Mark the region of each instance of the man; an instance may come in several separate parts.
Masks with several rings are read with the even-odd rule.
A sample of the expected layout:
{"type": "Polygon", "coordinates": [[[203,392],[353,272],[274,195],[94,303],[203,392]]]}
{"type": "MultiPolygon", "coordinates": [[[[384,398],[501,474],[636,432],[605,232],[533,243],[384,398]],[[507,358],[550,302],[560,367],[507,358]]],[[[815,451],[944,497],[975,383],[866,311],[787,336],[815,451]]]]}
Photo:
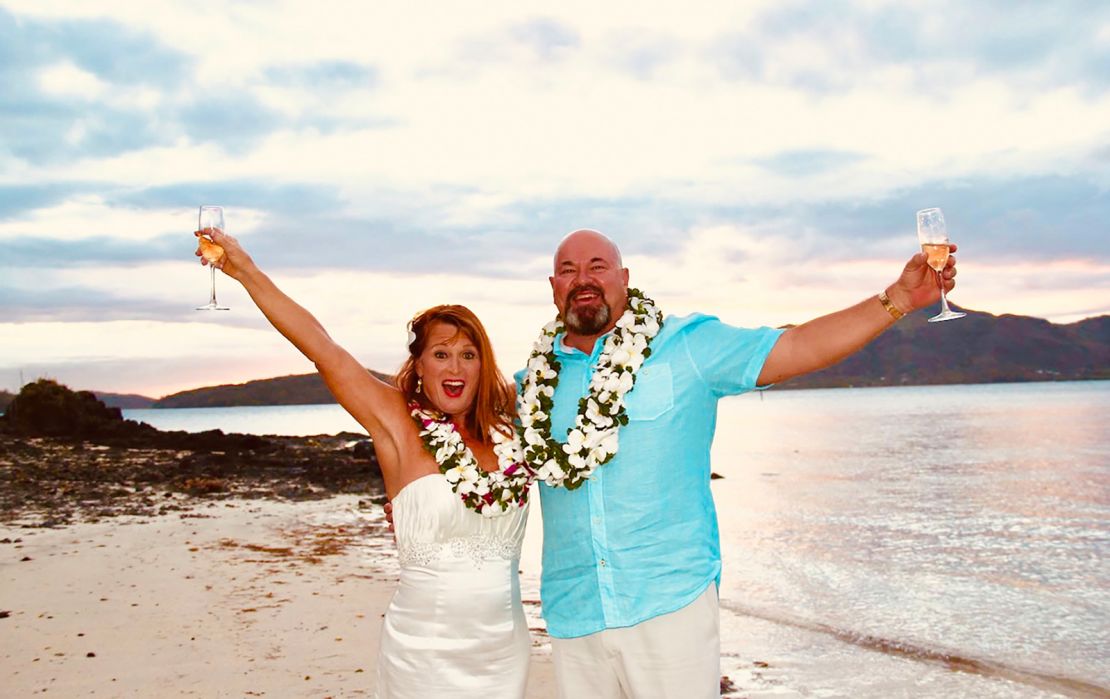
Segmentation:
{"type": "MultiPolygon", "coordinates": [[[[719,639],[717,589],[721,566],[716,514],[710,490],[710,448],[715,428],[717,400],[826,367],[857,351],[907,313],[932,304],[940,297],[937,279],[921,252],[909,260],[897,281],[881,293],[851,307],[786,330],[733,328],[710,316],[668,317],[660,326],[635,295],[641,312],[622,319],[629,301],[629,274],[614,243],[594,230],[579,230],[564,238],[555,255],[551,287],[564,331],[551,330],[517,379],[521,386],[525,438],[533,464],[548,481],[540,487],[544,528],[541,603],[552,641],[558,696],[566,698],[674,697],[682,699],[719,696],[719,639]],[[620,348],[604,348],[609,334],[623,338],[620,348]],[[626,422],[618,413],[622,397],[626,422]]],[[[954,288],[955,261],[951,256],[942,276],[946,289],[954,288]]]]}

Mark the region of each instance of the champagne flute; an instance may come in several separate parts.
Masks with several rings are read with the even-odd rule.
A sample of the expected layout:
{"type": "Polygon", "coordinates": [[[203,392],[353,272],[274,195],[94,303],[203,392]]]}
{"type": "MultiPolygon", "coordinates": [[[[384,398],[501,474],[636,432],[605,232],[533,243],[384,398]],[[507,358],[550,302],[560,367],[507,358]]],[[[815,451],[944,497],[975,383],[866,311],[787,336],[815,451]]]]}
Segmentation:
{"type": "MultiPolygon", "coordinates": [[[[211,240],[210,236],[202,235],[197,238],[201,254],[208,263],[211,271],[211,292],[209,304],[199,307],[195,310],[230,310],[229,308],[218,304],[216,299],[215,286],[216,263],[224,253],[223,248],[211,240]]],[[[223,209],[219,206],[201,206],[199,210],[198,225],[198,230],[204,233],[212,229],[218,230],[222,233],[224,229],[223,209]]]]}
{"type": "Polygon", "coordinates": [[[917,229],[919,241],[923,250],[928,256],[927,264],[937,272],[938,282],[940,286],[941,312],[935,316],[928,319],[928,322],[939,322],[964,317],[965,313],[950,310],[946,298],[942,274],[949,256],[949,241],[943,214],[940,208],[929,208],[917,212],[917,229]]]}

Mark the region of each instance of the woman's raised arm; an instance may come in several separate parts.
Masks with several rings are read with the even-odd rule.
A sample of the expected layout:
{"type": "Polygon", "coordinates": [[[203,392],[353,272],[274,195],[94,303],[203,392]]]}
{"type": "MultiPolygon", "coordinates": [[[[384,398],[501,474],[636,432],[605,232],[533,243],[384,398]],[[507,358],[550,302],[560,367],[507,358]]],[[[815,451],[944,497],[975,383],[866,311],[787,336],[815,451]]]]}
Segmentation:
{"type": "MultiPolygon", "coordinates": [[[[366,429],[374,440],[381,461],[397,462],[383,457],[382,449],[396,449],[395,428],[410,421],[403,397],[396,388],[376,378],[348,352],[334,341],[315,317],[287,295],[257,266],[235,238],[214,229],[196,232],[198,239],[202,233],[223,248],[223,253],[213,264],[229,276],[240,282],[270,323],[315,365],[338,402],[366,429]]],[[[202,264],[210,264],[198,248],[197,255],[202,257],[202,264]]],[[[204,247],[208,242],[201,239],[204,247]]]]}

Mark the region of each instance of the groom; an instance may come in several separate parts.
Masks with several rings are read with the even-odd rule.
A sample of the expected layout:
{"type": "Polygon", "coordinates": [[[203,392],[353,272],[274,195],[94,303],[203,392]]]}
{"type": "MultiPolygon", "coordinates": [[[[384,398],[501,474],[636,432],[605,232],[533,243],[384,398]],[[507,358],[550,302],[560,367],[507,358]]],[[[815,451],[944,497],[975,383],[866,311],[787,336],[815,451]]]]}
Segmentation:
{"type": "MultiPolygon", "coordinates": [[[[516,378],[521,385],[526,445],[549,484],[540,485],[544,529],[541,604],[551,639],[559,697],[568,698],[719,697],[720,662],[717,590],[721,566],[717,519],[710,489],[710,454],[718,400],[830,366],[857,351],[903,316],[939,300],[938,280],[920,252],[908,261],[895,284],[855,305],[786,330],[734,328],[700,313],[657,323],[650,306],[632,297],[639,313],[627,312],[629,274],[614,243],[594,230],[579,230],[564,238],[555,255],[551,288],[565,330],[540,342],[548,352],[536,355],[516,378]],[[624,337],[624,350],[602,351],[610,332],[624,337]],[[626,423],[617,413],[618,394],[623,394],[626,423]],[[616,427],[616,439],[607,439],[605,426],[616,427]]],[[[946,290],[954,287],[955,261],[951,256],[943,275],[946,290]]]]}

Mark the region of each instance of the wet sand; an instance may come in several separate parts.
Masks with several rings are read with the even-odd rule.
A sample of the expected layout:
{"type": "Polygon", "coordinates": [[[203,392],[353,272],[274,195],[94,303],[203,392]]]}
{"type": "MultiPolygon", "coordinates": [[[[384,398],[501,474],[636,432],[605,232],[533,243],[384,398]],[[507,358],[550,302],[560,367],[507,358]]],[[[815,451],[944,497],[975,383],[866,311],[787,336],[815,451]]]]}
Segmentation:
{"type": "MultiPolygon", "coordinates": [[[[18,521],[0,525],[0,650],[5,696],[373,697],[376,654],[381,620],[395,585],[396,568],[391,539],[380,518],[380,508],[359,509],[359,496],[342,495],[322,500],[287,502],[264,500],[196,500],[177,511],[149,516],[125,515],[58,528],[23,528],[18,521]]],[[[528,697],[554,697],[554,688],[545,637],[536,633],[528,697]]]]}

